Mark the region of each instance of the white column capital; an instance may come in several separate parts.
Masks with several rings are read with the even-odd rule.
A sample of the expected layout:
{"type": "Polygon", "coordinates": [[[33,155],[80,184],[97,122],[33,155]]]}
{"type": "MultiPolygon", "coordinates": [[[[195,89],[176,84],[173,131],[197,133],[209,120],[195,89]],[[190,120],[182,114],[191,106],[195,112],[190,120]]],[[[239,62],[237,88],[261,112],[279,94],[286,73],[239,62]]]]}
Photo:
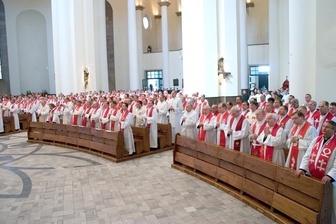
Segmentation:
{"type": "Polygon", "coordinates": [[[166,1],[161,2],[163,1],[159,2],[158,3],[160,7],[164,6],[168,6],[167,7],[170,5],[170,2],[166,1]]]}

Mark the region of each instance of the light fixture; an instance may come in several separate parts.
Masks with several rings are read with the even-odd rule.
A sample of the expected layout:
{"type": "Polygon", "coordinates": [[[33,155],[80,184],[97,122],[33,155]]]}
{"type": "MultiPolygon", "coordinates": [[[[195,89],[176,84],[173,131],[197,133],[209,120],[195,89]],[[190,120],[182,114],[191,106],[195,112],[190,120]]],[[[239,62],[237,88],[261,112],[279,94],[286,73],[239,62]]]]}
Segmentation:
{"type": "Polygon", "coordinates": [[[161,15],[154,15],[154,18],[157,19],[161,19],[161,15]]]}
{"type": "Polygon", "coordinates": [[[180,17],[182,12],[181,11],[177,11],[179,12],[176,12],[176,14],[179,18],[180,17]]]}

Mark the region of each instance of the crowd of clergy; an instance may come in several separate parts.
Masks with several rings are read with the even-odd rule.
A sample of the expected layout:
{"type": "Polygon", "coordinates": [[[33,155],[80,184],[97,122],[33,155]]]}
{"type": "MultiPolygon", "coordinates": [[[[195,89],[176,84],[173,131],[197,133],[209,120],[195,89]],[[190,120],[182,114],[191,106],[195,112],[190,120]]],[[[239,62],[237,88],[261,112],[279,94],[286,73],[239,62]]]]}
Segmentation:
{"type": "MultiPolygon", "coordinates": [[[[20,130],[19,117],[20,113],[28,114],[32,121],[58,123],[100,129],[108,131],[122,131],[124,135],[125,149],[131,156],[135,151],[132,126],[150,129],[150,147],[152,151],[158,147],[157,124],[170,124],[172,128],[172,144],[175,139],[175,134],[179,133],[184,136],[217,145],[251,155],[295,170],[295,176],[310,175],[320,179],[324,183],[333,182],[336,178],[336,162],[335,157],[336,149],[336,103],[324,101],[315,102],[310,94],[306,94],[304,102],[300,103],[298,99],[288,93],[287,88],[280,92],[275,91],[271,92],[258,90],[252,91],[248,96],[245,90],[241,96],[237,96],[234,102],[219,103],[210,105],[204,95],[196,93],[189,96],[182,91],[160,91],[156,92],[138,91],[90,92],[66,95],[60,94],[43,96],[39,94],[13,97],[5,96],[0,98],[0,133],[4,132],[3,125],[3,117],[13,116],[16,130],[20,130]],[[286,158],[284,149],[289,150],[286,158]]],[[[336,195],[332,202],[336,205],[336,195]]]]}

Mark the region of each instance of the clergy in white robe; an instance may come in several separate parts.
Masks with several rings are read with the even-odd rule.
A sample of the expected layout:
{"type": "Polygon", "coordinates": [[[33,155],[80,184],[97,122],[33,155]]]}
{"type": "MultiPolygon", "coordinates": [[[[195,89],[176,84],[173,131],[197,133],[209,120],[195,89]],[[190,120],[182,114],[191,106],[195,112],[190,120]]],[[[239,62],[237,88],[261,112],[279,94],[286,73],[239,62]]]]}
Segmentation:
{"type": "Polygon", "coordinates": [[[145,123],[144,116],[146,112],[146,108],[147,107],[143,106],[143,102],[140,100],[138,100],[135,105],[135,107],[132,114],[133,114],[134,118],[134,124],[132,124],[136,127],[145,127],[145,123]]]}
{"type": "Polygon", "coordinates": [[[64,108],[62,104],[58,101],[56,104],[56,110],[54,111],[53,122],[55,123],[59,123],[57,124],[61,123],[61,116],[62,118],[64,108]]]}
{"type": "Polygon", "coordinates": [[[225,103],[219,103],[218,105],[218,109],[219,113],[216,117],[215,126],[216,131],[217,129],[217,145],[219,145],[223,147],[226,147],[226,137],[225,130],[227,130],[227,122],[229,118],[230,115],[228,111],[225,103]]]}
{"type": "Polygon", "coordinates": [[[10,114],[9,109],[10,111],[11,101],[9,98],[10,97],[4,97],[4,101],[2,103],[2,109],[3,117],[8,117],[10,114]]]}
{"type": "Polygon", "coordinates": [[[94,102],[92,106],[93,108],[93,110],[90,117],[90,124],[91,128],[100,128],[99,118],[100,118],[101,113],[101,109],[99,103],[95,102],[94,102]]]}
{"type": "Polygon", "coordinates": [[[75,106],[74,106],[72,111],[70,111],[71,117],[71,125],[75,125],[75,126],[79,125],[79,126],[81,125],[83,110],[82,102],[79,100],[77,100],[75,106]]]}
{"type": "Polygon", "coordinates": [[[249,154],[250,154],[250,150],[249,133],[249,128],[250,126],[248,121],[241,113],[239,108],[237,107],[232,107],[230,110],[230,115],[231,115],[227,123],[227,129],[225,132],[227,135],[227,139],[226,144],[228,148],[232,149],[249,154]]]}
{"type": "Polygon", "coordinates": [[[37,113],[39,120],[39,122],[46,122],[48,120],[49,110],[50,110],[49,105],[47,105],[45,100],[43,98],[40,102],[40,106],[38,110],[37,109],[37,113]]]}
{"type": "Polygon", "coordinates": [[[263,110],[259,109],[258,108],[255,112],[255,114],[256,118],[254,122],[251,126],[250,128],[250,132],[249,137],[251,145],[251,155],[258,157],[260,157],[260,152],[262,145],[261,143],[257,142],[257,139],[259,135],[263,132],[265,127],[266,127],[267,123],[265,119],[265,113],[263,110]]]}
{"type": "Polygon", "coordinates": [[[9,116],[13,117],[14,118],[14,122],[15,130],[19,130],[20,128],[19,117],[18,115],[20,111],[17,101],[16,103],[14,98],[13,100],[12,98],[11,103],[11,105],[9,109],[9,116]]]}
{"type": "Polygon", "coordinates": [[[159,101],[156,106],[156,107],[158,114],[158,118],[157,123],[162,124],[168,124],[168,119],[167,115],[168,111],[168,104],[164,95],[161,95],[159,99],[159,101]]]}
{"type": "Polygon", "coordinates": [[[122,109],[120,119],[119,121],[120,125],[120,130],[123,132],[124,136],[124,142],[125,150],[129,153],[127,154],[131,155],[136,152],[135,151],[134,139],[132,129],[131,127],[133,123],[133,114],[128,111],[128,105],[127,103],[123,103],[122,105],[122,109]]]}
{"type": "Polygon", "coordinates": [[[180,120],[181,126],[181,135],[184,136],[195,139],[197,136],[197,131],[196,124],[198,120],[198,116],[195,110],[193,110],[193,103],[188,103],[186,106],[186,110],[183,114],[180,120]]]}
{"type": "Polygon", "coordinates": [[[109,116],[110,118],[110,111],[111,113],[109,102],[108,103],[107,101],[103,103],[103,105],[102,112],[101,112],[99,120],[100,124],[100,128],[104,130],[109,130],[110,128],[110,121],[109,116]]]}
{"type": "Polygon", "coordinates": [[[175,90],[174,89],[171,93],[171,98],[168,103],[169,119],[169,123],[171,124],[172,130],[172,143],[174,143],[176,134],[181,132],[181,127],[180,120],[182,116],[182,102],[180,98],[175,95],[177,94],[175,90]]]}
{"type": "Polygon", "coordinates": [[[150,130],[149,134],[150,142],[150,148],[153,149],[157,149],[158,145],[158,139],[157,120],[157,112],[155,108],[154,107],[154,101],[152,100],[148,100],[147,108],[146,112],[144,116],[144,120],[146,121],[146,128],[149,128],[150,130]]]}
{"type": "Polygon", "coordinates": [[[215,126],[216,118],[213,114],[210,107],[206,105],[207,106],[203,106],[203,113],[198,120],[197,124],[196,122],[196,126],[198,129],[198,140],[210,143],[216,144],[216,131],[215,126]]]}
{"type": "Polygon", "coordinates": [[[333,120],[328,120],[323,123],[322,128],[322,134],[314,139],[308,148],[303,158],[299,168],[300,169],[295,172],[295,176],[298,177],[301,175],[309,175],[314,177],[320,179],[323,184],[326,184],[332,182],[333,186],[333,195],[332,202],[333,206],[332,211],[332,223],[336,223],[336,182],[335,184],[336,176],[336,139],[335,132],[336,128],[336,124],[333,120]]]}
{"type": "Polygon", "coordinates": [[[285,163],[285,157],[283,149],[283,146],[286,141],[286,138],[285,133],[282,127],[279,127],[281,126],[277,124],[278,115],[277,115],[273,113],[268,113],[266,116],[266,121],[268,125],[265,127],[263,132],[258,136],[257,140],[260,144],[264,144],[263,145],[260,152],[260,158],[266,160],[271,161],[280,165],[284,165],[285,163]]]}
{"type": "Polygon", "coordinates": [[[109,116],[110,124],[110,130],[116,132],[118,132],[120,129],[119,121],[121,114],[121,112],[119,108],[117,108],[117,103],[116,101],[112,101],[110,104],[111,109],[110,118],[109,116]]]}
{"type": "Polygon", "coordinates": [[[300,112],[294,112],[291,118],[293,121],[294,125],[289,134],[289,136],[286,142],[287,146],[288,146],[289,150],[288,156],[286,160],[285,166],[295,170],[298,170],[303,157],[307,149],[311,143],[313,139],[317,136],[317,132],[314,126],[312,126],[309,122],[305,120],[304,114],[300,112]]]}
{"type": "Polygon", "coordinates": [[[67,125],[71,124],[71,115],[70,113],[73,109],[73,103],[68,99],[70,98],[65,98],[63,106],[64,107],[63,114],[63,118],[62,122],[63,124],[67,124],[67,125]]]}

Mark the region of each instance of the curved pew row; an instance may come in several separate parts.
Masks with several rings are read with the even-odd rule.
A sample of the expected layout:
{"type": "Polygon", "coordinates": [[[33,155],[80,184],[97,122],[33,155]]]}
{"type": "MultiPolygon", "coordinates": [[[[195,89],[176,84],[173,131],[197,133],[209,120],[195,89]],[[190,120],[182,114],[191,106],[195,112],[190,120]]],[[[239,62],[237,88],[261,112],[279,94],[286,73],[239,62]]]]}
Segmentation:
{"type": "Polygon", "coordinates": [[[83,127],[60,124],[53,123],[31,122],[30,121],[28,131],[28,142],[48,144],[74,149],[101,156],[115,162],[119,162],[137,158],[144,156],[153,154],[172,149],[172,144],[167,145],[163,148],[160,148],[154,151],[150,151],[149,144],[149,130],[146,128],[133,128],[136,148],[136,154],[131,156],[124,150],[124,141],[123,132],[116,132],[100,130],[88,127],[83,127]]]}
{"type": "Polygon", "coordinates": [[[274,221],[280,223],[331,223],[332,201],[332,184],[323,185],[319,180],[303,176],[299,178],[294,177],[294,171],[270,162],[252,156],[215,145],[176,135],[174,153],[174,157],[172,167],[189,174],[217,187],[249,205],[262,213],[274,221]]]}

